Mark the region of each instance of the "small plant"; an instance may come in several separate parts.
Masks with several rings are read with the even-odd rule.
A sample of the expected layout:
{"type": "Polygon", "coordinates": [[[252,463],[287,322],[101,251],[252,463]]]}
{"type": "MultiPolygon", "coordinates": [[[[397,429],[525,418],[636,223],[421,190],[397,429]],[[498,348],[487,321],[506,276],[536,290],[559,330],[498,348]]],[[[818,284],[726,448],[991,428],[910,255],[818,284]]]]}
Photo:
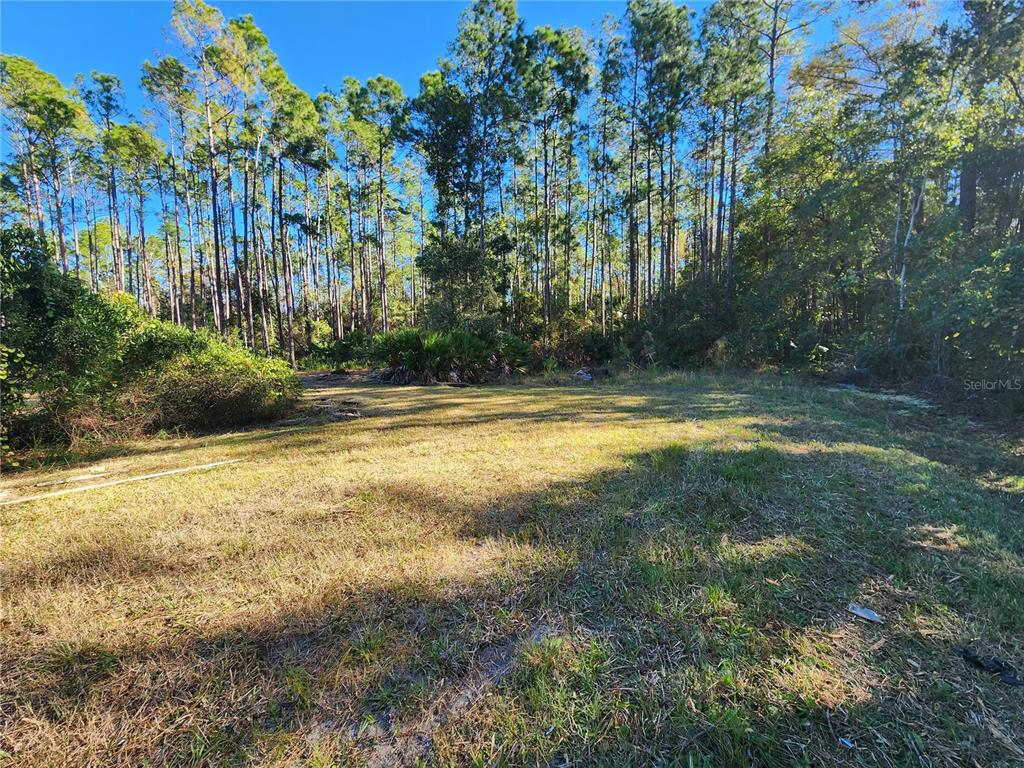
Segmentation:
{"type": "Polygon", "coordinates": [[[506,374],[522,374],[527,372],[530,362],[530,346],[519,337],[506,334],[499,336],[494,353],[494,364],[497,369],[506,374]]]}
{"type": "Polygon", "coordinates": [[[641,355],[644,361],[647,365],[651,365],[655,363],[656,357],[656,347],[653,334],[647,329],[643,335],[641,341],[641,355]]]}

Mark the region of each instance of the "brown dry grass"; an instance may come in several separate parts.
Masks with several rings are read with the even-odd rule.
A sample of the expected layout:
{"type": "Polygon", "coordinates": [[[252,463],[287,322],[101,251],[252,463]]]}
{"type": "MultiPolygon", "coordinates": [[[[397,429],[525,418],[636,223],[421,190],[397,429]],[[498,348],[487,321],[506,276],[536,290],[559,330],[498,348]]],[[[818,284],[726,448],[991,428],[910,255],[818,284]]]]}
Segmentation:
{"type": "Polygon", "coordinates": [[[929,409],[759,377],[676,376],[591,387],[393,388],[323,379],[307,393],[308,417],[245,432],[131,443],[90,464],[32,470],[3,478],[8,498],[40,491],[36,484],[102,472],[107,479],[239,457],[238,464],[0,508],[3,605],[0,686],[0,751],[16,765],[384,765],[421,760],[443,764],[732,764],[1013,765],[1024,759],[1022,694],[957,659],[954,646],[963,643],[1024,663],[1020,446],[929,409]],[[861,624],[842,610],[851,599],[871,606],[887,619],[883,626],[861,624]]]}

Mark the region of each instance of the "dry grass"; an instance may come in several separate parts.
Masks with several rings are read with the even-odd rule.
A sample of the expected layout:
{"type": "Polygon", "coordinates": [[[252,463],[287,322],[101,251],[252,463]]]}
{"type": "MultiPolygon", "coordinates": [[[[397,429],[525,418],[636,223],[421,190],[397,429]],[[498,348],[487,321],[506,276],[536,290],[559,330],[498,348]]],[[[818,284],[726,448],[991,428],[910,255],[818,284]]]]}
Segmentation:
{"type": "Polygon", "coordinates": [[[763,377],[677,376],[585,387],[395,388],[316,379],[306,416],[262,429],[197,438],[168,438],[125,445],[98,461],[17,473],[2,479],[6,498],[40,492],[36,484],[71,479],[71,485],[241,457],[237,464],[0,508],[3,608],[0,662],[0,759],[19,765],[349,765],[440,764],[921,765],[1015,765],[1024,760],[1023,691],[966,666],[954,649],[964,643],[1024,666],[1024,553],[1021,446],[932,410],[763,377]],[[854,600],[883,614],[885,625],[867,625],[844,612],[854,600]]]}

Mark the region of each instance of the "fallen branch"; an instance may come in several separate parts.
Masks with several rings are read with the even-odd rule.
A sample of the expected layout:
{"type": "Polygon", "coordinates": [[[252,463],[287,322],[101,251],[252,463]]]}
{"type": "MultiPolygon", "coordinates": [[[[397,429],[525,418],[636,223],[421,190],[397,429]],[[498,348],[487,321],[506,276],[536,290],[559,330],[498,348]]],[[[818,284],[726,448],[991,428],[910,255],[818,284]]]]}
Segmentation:
{"type": "Polygon", "coordinates": [[[205,464],[163,471],[134,477],[111,480],[86,486],[49,492],[10,500],[0,501],[0,506],[4,506],[22,503],[69,494],[151,479],[169,475],[201,470],[231,464],[241,461],[243,459],[232,459],[205,464]]]}

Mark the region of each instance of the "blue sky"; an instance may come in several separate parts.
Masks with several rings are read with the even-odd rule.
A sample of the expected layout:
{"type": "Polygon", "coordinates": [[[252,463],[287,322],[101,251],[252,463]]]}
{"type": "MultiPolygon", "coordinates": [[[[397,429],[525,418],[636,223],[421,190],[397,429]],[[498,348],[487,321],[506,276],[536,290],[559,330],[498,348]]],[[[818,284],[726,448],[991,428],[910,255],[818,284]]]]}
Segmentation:
{"type": "MultiPolygon", "coordinates": [[[[369,2],[365,0],[308,2],[234,0],[214,3],[228,18],[250,13],[265,33],[292,81],[313,95],[328,86],[335,90],[347,75],[363,80],[381,73],[397,80],[408,94],[416,94],[420,74],[433,68],[455,33],[457,19],[466,2],[401,1],[369,2]]],[[[127,108],[137,114],[144,103],[137,86],[142,63],[172,50],[170,34],[171,1],[158,0],[118,2],[28,2],[24,0],[0,1],[0,51],[29,58],[69,86],[77,73],[87,74],[94,69],[120,75],[127,92],[127,108]]],[[[519,11],[529,29],[542,24],[593,27],[606,13],[622,14],[625,2],[592,0],[519,2],[519,11]]]]}
{"type": "MultiPolygon", "coordinates": [[[[416,95],[420,74],[433,69],[454,36],[459,15],[469,2],[428,0],[227,0],[215,3],[228,18],[250,13],[265,33],[291,79],[313,96],[326,86],[336,90],[347,75],[363,80],[382,73],[398,81],[408,95],[416,95]]],[[[146,105],[138,87],[142,63],[174,50],[170,28],[172,0],[76,0],[0,0],[0,52],[28,57],[70,86],[76,74],[97,70],[119,75],[126,89],[126,110],[138,117],[146,105]]],[[[609,13],[622,16],[626,0],[520,0],[518,8],[528,30],[543,24],[581,27],[597,33],[602,18],[609,13]]],[[[811,42],[819,44],[829,36],[833,17],[847,15],[851,8],[840,2],[832,17],[820,21],[811,42]]],[[[956,16],[958,6],[938,0],[939,17],[956,16]]],[[[708,7],[711,0],[689,0],[688,5],[699,12],[708,7]]]]}

